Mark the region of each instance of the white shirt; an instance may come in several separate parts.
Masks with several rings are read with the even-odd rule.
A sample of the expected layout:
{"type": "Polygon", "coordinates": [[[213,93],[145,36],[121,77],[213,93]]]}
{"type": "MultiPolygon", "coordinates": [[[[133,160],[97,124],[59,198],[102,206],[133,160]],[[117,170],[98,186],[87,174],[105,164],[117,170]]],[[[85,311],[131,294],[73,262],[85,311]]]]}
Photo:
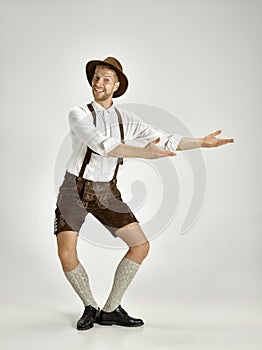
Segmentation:
{"type": "MultiPolygon", "coordinates": [[[[87,146],[99,154],[92,153],[91,159],[85,170],[83,177],[93,181],[108,181],[112,180],[117,161],[117,158],[108,156],[108,153],[121,143],[121,139],[118,121],[118,117],[113,104],[108,110],[104,108],[93,100],[92,105],[96,113],[96,127],[93,122],[93,117],[87,105],[79,106],[74,107],[69,113],[70,132],[72,140],[72,154],[66,166],[67,171],[78,176],[80,171],[87,148],[87,146]]],[[[124,133],[124,140],[126,144],[144,147],[148,142],[160,137],[160,142],[156,145],[172,151],[175,151],[183,136],[176,134],[170,135],[156,128],[144,123],[142,119],[133,113],[118,107],[117,107],[122,117],[124,133]]]]}

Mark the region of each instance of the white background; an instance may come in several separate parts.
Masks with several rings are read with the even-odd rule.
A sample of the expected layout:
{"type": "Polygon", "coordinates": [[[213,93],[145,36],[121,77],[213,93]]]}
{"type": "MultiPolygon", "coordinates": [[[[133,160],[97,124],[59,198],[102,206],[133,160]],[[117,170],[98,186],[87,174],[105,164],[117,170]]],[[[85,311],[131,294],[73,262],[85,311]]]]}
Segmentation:
{"type": "MultiPolygon", "coordinates": [[[[2,0],[0,4],[1,48],[1,187],[1,317],[1,346],[5,349],[25,348],[52,349],[92,349],[130,348],[173,349],[260,349],[262,344],[261,333],[261,173],[260,137],[261,131],[261,1],[207,0],[167,1],[72,1],[2,0]],[[75,323],[82,312],[82,306],[63,275],[56,252],[56,241],[52,234],[55,200],[53,176],[56,158],[61,143],[68,131],[67,115],[72,106],[90,101],[92,97],[85,76],[85,63],[91,59],[103,59],[110,55],[117,57],[122,63],[130,82],[129,90],[116,103],[143,103],[157,106],[171,112],[183,121],[198,138],[221,127],[224,137],[235,137],[235,144],[212,150],[203,150],[207,171],[207,195],[201,217],[189,232],[182,236],[178,233],[187,204],[184,200],[177,217],[161,236],[152,241],[150,254],[127,293],[122,305],[133,315],[143,317],[146,324],[143,329],[127,330],[115,327],[104,328],[96,326],[93,330],[79,334],[75,329],[75,323]]],[[[107,297],[115,268],[125,251],[101,248],[79,240],[79,255],[89,274],[94,293],[101,307],[107,297]]],[[[181,180],[182,189],[187,187],[187,176],[181,180]]],[[[184,164],[180,155],[176,162],[184,164]]]]}

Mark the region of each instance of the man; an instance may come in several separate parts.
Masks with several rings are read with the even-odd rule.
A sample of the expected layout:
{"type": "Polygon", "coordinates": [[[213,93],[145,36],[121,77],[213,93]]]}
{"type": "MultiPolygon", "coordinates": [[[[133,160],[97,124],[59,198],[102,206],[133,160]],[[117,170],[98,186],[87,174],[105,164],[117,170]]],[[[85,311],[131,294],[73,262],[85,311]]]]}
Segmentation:
{"type": "Polygon", "coordinates": [[[128,80],[119,61],[111,56],[102,61],[91,61],[87,63],[86,68],[87,79],[92,88],[94,100],[91,104],[74,108],[69,112],[73,150],[72,156],[67,164],[65,178],[60,188],[57,203],[55,225],[58,247],[58,254],[66,277],[84,304],[84,312],[77,324],[77,330],[85,330],[93,327],[95,322],[102,325],[115,325],[134,327],[143,325],[143,320],[131,317],[121,306],[121,301],[123,296],[149,251],[149,243],[136,218],[129,207],[123,201],[117,186],[117,171],[122,159],[131,157],[153,159],[177,155],[174,151],[191,149],[199,147],[215,147],[233,142],[233,139],[220,139],[216,137],[222,132],[219,130],[203,138],[185,138],[177,134],[169,135],[162,131],[145,124],[142,120],[130,112],[114,107],[113,99],[124,94],[128,86],[128,80]],[[92,213],[114,237],[119,237],[127,244],[128,250],[116,269],[112,289],[102,310],[99,309],[90,288],[88,276],[77,255],[77,242],[79,231],[88,213],[92,213]],[[133,140],[146,142],[146,146],[140,147],[131,145],[133,140]]]}

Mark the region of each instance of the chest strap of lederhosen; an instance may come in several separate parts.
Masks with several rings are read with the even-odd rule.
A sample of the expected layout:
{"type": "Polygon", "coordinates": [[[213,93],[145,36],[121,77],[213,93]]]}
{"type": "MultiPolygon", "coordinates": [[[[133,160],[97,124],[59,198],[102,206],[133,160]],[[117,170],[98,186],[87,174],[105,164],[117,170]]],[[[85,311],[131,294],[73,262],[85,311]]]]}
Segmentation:
{"type": "MultiPolygon", "coordinates": [[[[87,147],[86,153],[83,162],[79,173],[78,180],[82,180],[86,167],[90,161],[92,153],[96,153],[91,148],[87,147]]],[[[120,113],[117,108],[115,108],[118,118],[119,127],[121,139],[121,142],[124,143],[124,134],[122,118],[120,113]]],[[[120,164],[122,165],[123,163],[123,158],[118,158],[116,167],[114,172],[113,181],[116,182],[117,178],[118,169],[120,164]]],[[[96,126],[96,114],[92,105],[93,104],[88,104],[87,106],[91,112],[92,113],[94,125],[96,126]]]]}

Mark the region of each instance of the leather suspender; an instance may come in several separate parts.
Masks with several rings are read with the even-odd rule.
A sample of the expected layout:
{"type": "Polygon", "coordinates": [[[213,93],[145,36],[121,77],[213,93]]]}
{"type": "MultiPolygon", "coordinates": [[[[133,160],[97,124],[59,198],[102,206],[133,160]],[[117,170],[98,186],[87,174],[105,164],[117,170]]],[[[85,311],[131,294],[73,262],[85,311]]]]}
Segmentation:
{"type": "MultiPolygon", "coordinates": [[[[97,153],[88,147],[87,148],[86,153],[83,162],[79,173],[78,180],[82,180],[86,167],[90,161],[92,153],[97,153]]],[[[118,109],[116,108],[115,108],[118,118],[119,127],[121,138],[121,142],[124,143],[124,134],[122,118],[120,113],[118,109]]],[[[123,158],[118,158],[116,167],[114,172],[113,181],[116,182],[117,178],[118,169],[120,164],[122,165],[123,163],[123,158]]],[[[96,127],[96,114],[93,107],[91,103],[86,105],[87,106],[91,112],[93,117],[94,124],[96,127]]]]}
{"type": "MultiPolygon", "coordinates": [[[[117,112],[119,126],[121,138],[121,142],[124,143],[124,133],[122,119],[121,115],[118,109],[116,108],[115,107],[116,114],[117,112]]],[[[117,177],[117,175],[120,163],[122,166],[123,162],[123,158],[118,158],[117,163],[114,174],[113,178],[113,182],[114,180],[116,183],[117,177]]]]}
{"type": "MultiPolygon", "coordinates": [[[[87,165],[90,161],[92,153],[92,151],[88,146],[86,152],[84,159],[79,173],[78,180],[82,179],[85,171],[85,169],[87,165]]],[[[87,106],[91,112],[92,113],[94,125],[96,126],[96,114],[93,108],[92,104],[88,104],[87,106]]]]}

